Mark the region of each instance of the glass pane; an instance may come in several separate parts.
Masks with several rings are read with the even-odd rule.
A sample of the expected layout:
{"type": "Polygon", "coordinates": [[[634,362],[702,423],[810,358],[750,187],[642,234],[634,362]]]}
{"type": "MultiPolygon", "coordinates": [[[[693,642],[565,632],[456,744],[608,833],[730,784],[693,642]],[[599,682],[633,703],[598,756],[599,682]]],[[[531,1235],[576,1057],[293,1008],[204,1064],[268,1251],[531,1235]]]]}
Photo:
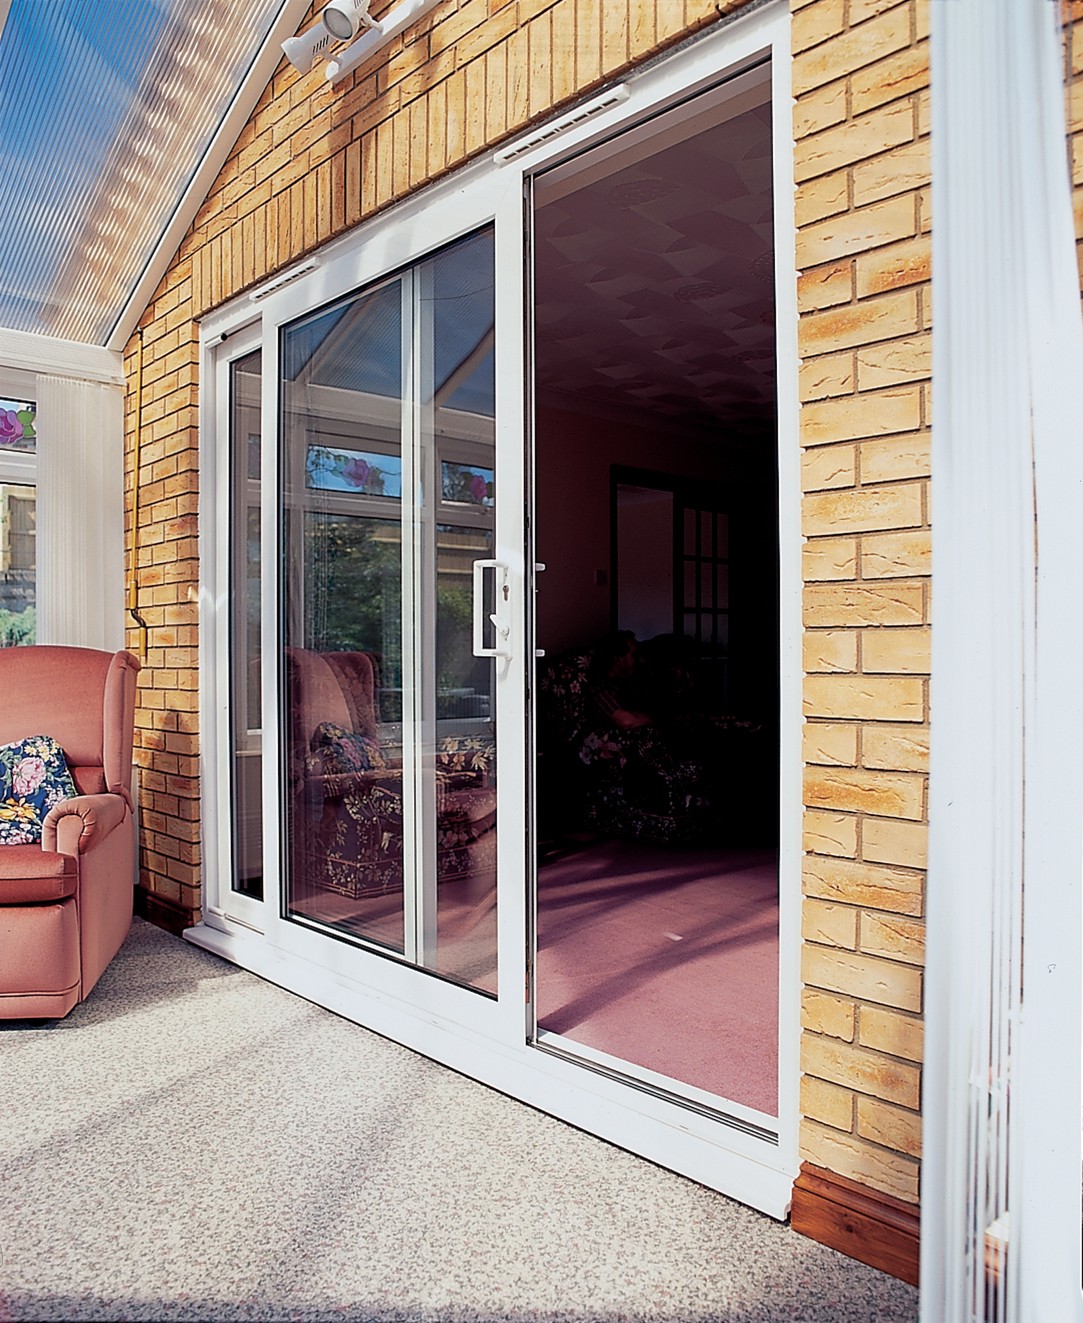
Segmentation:
{"type": "Polygon", "coordinates": [[[36,489],[33,485],[0,483],[0,646],[31,645],[35,643],[36,561],[36,489]]]}
{"type": "Polygon", "coordinates": [[[261,470],[261,353],[256,351],[230,364],[231,529],[230,550],[231,670],[230,736],[233,839],[232,889],[261,901],[263,897],[262,806],[262,722],[260,708],[261,604],[260,474],[261,470]]]}
{"type": "Polygon", "coordinates": [[[286,914],[344,930],[402,953],[405,949],[404,861],[413,847],[407,842],[402,741],[404,698],[402,513],[402,282],[395,281],[288,327],[282,338],[282,585],[286,689],[283,739],[287,834],[286,914]]]}
{"type": "Polygon", "coordinates": [[[0,398],[0,456],[6,451],[33,452],[36,448],[36,403],[28,401],[22,401],[0,398]]]}
{"type": "MultiPolygon", "coordinates": [[[[434,841],[435,869],[427,872],[422,912],[435,918],[435,932],[427,933],[419,951],[427,968],[495,995],[497,983],[496,875],[496,793],[494,660],[472,655],[473,562],[493,558],[495,487],[494,431],[495,397],[492,350],[494,323],[494,256],[491,229],[448,248],[419,270],[422,342],[431,341],[431,379],[422,382],[422,399],[432,399],[422,443],[432,481],[428,487],[442,507],[435,533],[435,623],[432,722],[423,724],[425,837],[434,841]]],[[[486,602],[487,616],[498,604],[486,602]]]]}

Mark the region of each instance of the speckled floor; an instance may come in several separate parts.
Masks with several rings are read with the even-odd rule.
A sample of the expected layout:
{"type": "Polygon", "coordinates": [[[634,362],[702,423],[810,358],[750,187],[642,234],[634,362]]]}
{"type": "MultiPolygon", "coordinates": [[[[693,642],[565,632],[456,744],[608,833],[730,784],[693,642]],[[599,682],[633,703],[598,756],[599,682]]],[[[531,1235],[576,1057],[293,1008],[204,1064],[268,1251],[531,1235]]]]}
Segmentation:
{"type": "Polygon", "coordinates": [[[49,1028],[0,1027],[0,1320],[370,1320],[374,1323],[631,1323],[892,1322],[917,1318],[917,1292],[799,1236],[788,1228],[423,1059],[137,920],[127,944],[88,1002],[49,1028]]]}

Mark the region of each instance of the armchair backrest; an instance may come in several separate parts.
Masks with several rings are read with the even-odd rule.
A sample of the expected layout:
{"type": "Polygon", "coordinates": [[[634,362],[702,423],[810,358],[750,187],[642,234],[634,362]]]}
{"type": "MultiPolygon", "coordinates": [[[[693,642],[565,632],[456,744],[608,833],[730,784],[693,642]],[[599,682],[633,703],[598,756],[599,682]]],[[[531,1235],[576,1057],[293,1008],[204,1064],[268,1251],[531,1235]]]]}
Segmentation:
{"type": "Polygon", "coordinates": [[[54,737],[63,749],[77,788],[82,795],[110,791],[130,797],[136,677],[141,665],[135,656],[125,650],[114,653],[85,648],[56,646],[0,648],[0,745],[42,733],[54,737]]]}
{"type": "Polygon", "coordinates": [[[329,722],[361,735],[377,737],[375,705],[377,674],[373,658],[368,652],[320,652],[290,647],[287,651],[287,700],[290,723],[296,748],[307,751],[312,736],[321,723],[329,722]]]}

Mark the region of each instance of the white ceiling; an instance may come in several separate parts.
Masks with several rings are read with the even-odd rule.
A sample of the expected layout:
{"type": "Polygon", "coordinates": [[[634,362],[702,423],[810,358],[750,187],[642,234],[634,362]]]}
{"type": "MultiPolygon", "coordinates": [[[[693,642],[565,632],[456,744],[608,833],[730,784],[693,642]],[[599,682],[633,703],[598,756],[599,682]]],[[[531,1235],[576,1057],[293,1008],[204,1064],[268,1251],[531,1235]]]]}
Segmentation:
{"type": "Polygon", "coordinates": [[[690,119],[682,131],[667,131],[636,152],[611,154],[609,162],[536,187],[535,230],[537,315],[536,324],[537,389],[540,401],[591,413],[653,415],[716,433],[720,424],[735,436],[756,436],[773,427],[775,408],[774,293],[770,106],[759,104],[706,127],[690,119]]]}

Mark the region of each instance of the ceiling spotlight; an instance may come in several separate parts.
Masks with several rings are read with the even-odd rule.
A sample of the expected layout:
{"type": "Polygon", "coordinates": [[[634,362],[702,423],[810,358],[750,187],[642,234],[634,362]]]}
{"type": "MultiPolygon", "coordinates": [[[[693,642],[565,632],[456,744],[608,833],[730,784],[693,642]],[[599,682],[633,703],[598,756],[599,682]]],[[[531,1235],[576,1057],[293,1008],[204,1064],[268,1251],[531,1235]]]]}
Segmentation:
{"type": "Polygon", "coordinates": [[[309,72],[317,58],[325,57],[332,40],[331,32],[321,24],[317,23],[305,33],[288,39],[282,43],[282,50],[291,64],[302,74],[309,72]]]}
{"type": "Polygon", "coordinates": [[[378,29],[380,25],[370,15],[371,0],[330,0],[323,11],[321,21],[334,38],[341,41],[352,40],[361,28],[378,29]]]}

